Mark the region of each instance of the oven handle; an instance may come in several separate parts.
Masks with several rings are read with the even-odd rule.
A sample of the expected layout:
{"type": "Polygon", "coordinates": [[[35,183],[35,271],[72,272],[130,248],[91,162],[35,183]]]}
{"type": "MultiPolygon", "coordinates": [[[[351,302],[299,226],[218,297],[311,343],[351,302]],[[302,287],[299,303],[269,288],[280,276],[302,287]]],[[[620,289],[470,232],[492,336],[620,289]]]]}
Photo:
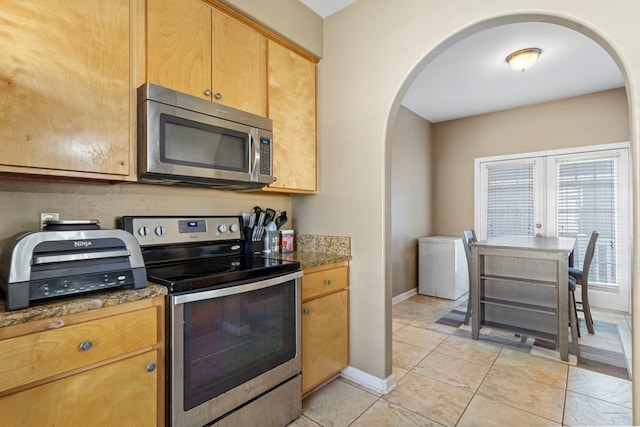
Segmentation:
{"type": "Polygon", "coordinates": [[[172,297],[173,305],[177,305],[227,296],[266,288],[277,285],[303,277],[303,271],[298,271],[286,275],[241,285],[206,291],[189,293],[180,295],[176,295],[172,297]]]}

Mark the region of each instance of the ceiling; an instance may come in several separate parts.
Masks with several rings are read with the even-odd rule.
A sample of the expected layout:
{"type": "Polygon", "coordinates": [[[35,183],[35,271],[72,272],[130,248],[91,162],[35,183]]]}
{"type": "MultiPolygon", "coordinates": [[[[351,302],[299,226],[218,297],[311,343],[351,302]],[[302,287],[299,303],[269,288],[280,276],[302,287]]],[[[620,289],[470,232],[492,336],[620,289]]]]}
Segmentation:
{"type": "MultiPolygon", "coordinates": [[[[409,88],[402,105],[433,123],[561,99],[625,86],[624,80],[618,67],[609,54],[590,38],[578,32],[559,25],[536,22],[525,22],[500,26],[479,32],[460,41],[441,53],[428,63],[409,88]],[[512,70],[505,61],[506,57],[514,51],[531,47],[541,48],[542,52],[536,64],[525,72],[512,70]]],[[[357,0],[300,0],[324,19],[357,0]]]]}

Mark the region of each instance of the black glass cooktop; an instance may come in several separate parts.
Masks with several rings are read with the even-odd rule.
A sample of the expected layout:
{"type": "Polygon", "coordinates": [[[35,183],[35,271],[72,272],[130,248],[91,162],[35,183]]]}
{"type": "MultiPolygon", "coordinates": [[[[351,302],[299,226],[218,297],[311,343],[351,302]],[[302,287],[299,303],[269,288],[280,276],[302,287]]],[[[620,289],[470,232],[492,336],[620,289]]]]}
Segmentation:
{"type": "Polygon", "coordinates": [[[171,293],[226,287],[277,276],[296,271],[300,269],[299,262],[278,259],[252,255],[235,255],[227,257],[217,257],[192,261],[176,262],[169,264],[147,267],[147,274],[148,280],[168,287],[171,293]]]}

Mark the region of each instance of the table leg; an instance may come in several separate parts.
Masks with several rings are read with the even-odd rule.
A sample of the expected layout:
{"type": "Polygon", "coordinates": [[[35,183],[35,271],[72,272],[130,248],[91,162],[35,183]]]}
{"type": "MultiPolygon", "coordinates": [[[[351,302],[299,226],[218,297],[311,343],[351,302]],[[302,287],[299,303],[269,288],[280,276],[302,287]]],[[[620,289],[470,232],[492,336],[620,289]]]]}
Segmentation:
{"type": "Polygon", "coordinates": [[[558,266],[557,270],[558,274],[557,280],[558,304],[557,312],[558,316],[558,333],[557,333],[560,356],[562,361],[568,361],[568,323],[569,319],[568,302],[568,259],[567,254],[558,254],[558,266]]]}
{"type": "Polygon", "coordinates": [[[481,276],[478,249],[472,246],[472,256],[470,293],[472,313],[471,312],[472,332],[472,339],[479,339],[480,319],[480,274],[481,276]]]}

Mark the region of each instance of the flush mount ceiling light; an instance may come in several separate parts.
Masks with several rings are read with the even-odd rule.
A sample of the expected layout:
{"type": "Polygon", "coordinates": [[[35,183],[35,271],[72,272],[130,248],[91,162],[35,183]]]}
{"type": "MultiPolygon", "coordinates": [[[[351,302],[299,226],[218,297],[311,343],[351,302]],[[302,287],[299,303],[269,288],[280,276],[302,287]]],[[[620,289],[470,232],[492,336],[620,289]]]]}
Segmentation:
{"type": "Polygon", "coordinates": [[[512,53],[506,58],[506,62],[510,65],[512,69],[522,71],[534,65],[538,57],[541,53],[541,49],[537,48],[527,48],[512,53]]]}

